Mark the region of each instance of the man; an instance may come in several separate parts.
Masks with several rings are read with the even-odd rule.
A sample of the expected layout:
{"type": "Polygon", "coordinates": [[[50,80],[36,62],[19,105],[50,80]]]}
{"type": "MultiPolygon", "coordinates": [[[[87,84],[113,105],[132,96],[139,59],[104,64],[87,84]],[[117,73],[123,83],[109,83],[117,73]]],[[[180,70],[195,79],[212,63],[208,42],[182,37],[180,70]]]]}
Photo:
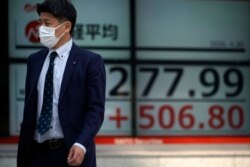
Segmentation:
{"type": "Polygon", "coordinates": [[[105,102],[105,69],[103,59],[98,55],[94,53],[80,48],[74,44],[71,37],[76,21],[76,11],[72,3],[66,0],[46,0],[42,3],[37,5],[37,9],[40,24],[39,31],[40,42],[47,47],[29,56],[27,63],[27,72],[25,90],[25,98],[23,118],[20,134],[20,138],[18,147],[17,164],[18,167],[64,167],[69,166],[92,167],[96,167],[96,158],[94,138],[103,123],[105,102]]]}

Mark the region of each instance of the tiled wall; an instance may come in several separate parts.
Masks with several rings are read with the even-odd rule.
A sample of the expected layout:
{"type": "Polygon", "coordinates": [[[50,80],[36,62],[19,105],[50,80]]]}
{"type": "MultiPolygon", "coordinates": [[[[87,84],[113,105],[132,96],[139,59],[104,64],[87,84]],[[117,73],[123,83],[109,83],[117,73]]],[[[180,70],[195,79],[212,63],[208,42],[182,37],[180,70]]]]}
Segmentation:
{"type": "MultiPolygon", "coordinates": [[[[169,147],[151,146],[150,147],[144,146],[137,147],[129,146],[105,146],[97,147],[97,163],[98,167],[108,167],[112,166],[119,167],[250,167],[250,152],[249,145],[231,146],[210,146],[212,147],[206,145],[205,147],[201,146],[167,146],[169,147]]],[[[4,147],[0,145],[0,167],[16,167],[16,146],[4,146],[4,147]]]]}

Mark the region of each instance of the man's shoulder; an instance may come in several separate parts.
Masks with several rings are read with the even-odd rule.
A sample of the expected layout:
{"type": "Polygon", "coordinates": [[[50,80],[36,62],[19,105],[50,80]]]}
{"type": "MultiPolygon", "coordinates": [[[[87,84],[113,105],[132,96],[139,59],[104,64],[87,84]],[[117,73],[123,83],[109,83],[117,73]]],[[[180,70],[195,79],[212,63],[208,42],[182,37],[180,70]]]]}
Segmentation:
{"type": "Polygon", "coordinates": [[[93,59],[96,60],[101,60],[103,59],[101,55],[100,54],[93,51],[89,50],[85,48],[80,47],[75,45],[73,48],[74,49],[78,50],[77,51],[77,54],[81,57],[86,60],[86,59],[93,60],[93,59]]]}
{"type": "Polygon", "coordinates": [[[47,54],[49,50],[46,48],[42,48],[44,49],[41,49],[35,52],[30,54],[28,57],[29,58],[33,58],[38,57],[42,55],[47,55],[47,54]]]}

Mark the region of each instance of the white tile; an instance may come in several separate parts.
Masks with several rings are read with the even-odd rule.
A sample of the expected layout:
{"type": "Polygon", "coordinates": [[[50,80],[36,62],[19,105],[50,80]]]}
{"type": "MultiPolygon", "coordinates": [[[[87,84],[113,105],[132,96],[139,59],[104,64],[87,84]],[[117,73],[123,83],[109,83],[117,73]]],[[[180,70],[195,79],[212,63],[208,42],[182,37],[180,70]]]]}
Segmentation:
{"type": "Polygon", "coordinates": [[[154,158],[156,157],[152,158],[145,157],[143,158],[127,158],[127,162],[125,163],[127,163],[125,167],[127,166],[130,167],[157,167],[159,166],[159,162],[158,158],[154,158]]]}
{"type": "Polygon", "coordinates": [[[150,167],[154,166],[157,167],[159,166],[159,162],[157,158],[153,158],[137,157],[133,157],[115,158],[110,158],[104,157],[106,158],[98,158],[97,162],[97,166],[100,167],[112,167],[115,163],[115,167],[150,167]]]}
{"type": "Polygon", "coordinates": [[[100,167],[122,167],[126,165],[126,161],[128,161],[124,158],[113,158],[106,157],[102,158],[97,158],[97,166],[100,167]]]}
{"type": "Polygon", "coordinates": [[[0,158],[0,167],[16,167],[16,159],[14,158],[0,158]]]}
{"type": "Polygon", "coordinates": [[[250,157],[235,157],[234,162],[234,167],[250,167],[250,157]]]}
{"type": "Polygon", "coordinates": [[[233,158],[227,158],[219,157],[221,158],[201,157],[171,157],[169,158],[160,158],[159,167],[184,167],[182,166],[189,167],[234,167],[233,164],[233,158]]]}

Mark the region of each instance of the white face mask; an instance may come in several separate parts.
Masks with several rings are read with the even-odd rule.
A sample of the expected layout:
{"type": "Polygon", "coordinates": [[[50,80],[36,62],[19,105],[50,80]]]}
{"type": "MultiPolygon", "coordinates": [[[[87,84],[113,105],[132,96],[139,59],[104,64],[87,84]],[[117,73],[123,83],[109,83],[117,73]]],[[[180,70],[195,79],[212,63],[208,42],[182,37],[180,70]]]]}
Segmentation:
{"type": "Polygon", "coordinates": [[[58,26],[54,28],[55,27],[40,26],[39,28],[39,32],[40,42],[45,46],[49,48],[53,48],[57,43],[61,37],[65,34],[65,32],[63,33],[58,37],[56,37],[55,33],[56,29],[58,29],[62,25],[65,23],[63,23],[58,26]]]}

